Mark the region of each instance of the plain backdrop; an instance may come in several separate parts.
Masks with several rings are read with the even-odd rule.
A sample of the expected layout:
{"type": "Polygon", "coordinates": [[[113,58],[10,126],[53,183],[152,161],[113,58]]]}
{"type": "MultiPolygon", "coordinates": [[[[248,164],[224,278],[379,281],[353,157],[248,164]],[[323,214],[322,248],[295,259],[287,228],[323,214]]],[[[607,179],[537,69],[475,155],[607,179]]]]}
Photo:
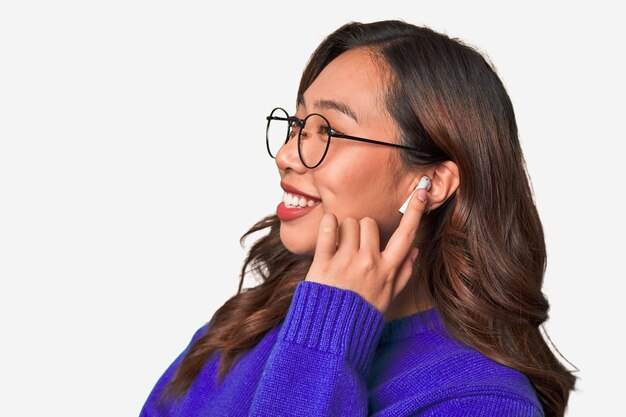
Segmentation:
{"type": "Polygon", "coordinates": [[[545,232],[548,256],[544,290],[552,306],[546,327],[555,345],[579,370],[578,391],[572,395],[567,416],[617,415],[623,389],[623,302],[619,284],[624,281],[623,155],[624,145],[624,26],[617,8],[608,2],[526,2],[514,5],[501,2],[273,2],[141,1],[21,1],[0,2],[0,376],[3,415],[136,416],[157,379],[187,344],[193,333],[237,290],[239,270],[252,238],[240,247],[239,238],[255,221],[273,212],[282,195],[277,168],[264,149],[265,117],[274,106],[293,108],[298,81],[310,53],[325,36],[347,21],[370,21],[395,18],[430,27],[466,41],[487,54],[496,67],[514,103],[528,169],[545,232]]]}

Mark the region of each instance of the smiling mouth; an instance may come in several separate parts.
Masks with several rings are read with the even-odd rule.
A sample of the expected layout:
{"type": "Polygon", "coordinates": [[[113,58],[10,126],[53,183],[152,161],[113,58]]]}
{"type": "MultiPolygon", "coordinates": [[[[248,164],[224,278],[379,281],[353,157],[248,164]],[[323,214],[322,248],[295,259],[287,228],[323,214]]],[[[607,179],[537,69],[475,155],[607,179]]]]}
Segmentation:
{"type": "Polygon", "coordinates": [[[311,207],[321,202],[321,200],[314,199],[300,195],[288,192],[284,192],[282,200],[284,204],[287,208],[300,208],[311,207]]]}

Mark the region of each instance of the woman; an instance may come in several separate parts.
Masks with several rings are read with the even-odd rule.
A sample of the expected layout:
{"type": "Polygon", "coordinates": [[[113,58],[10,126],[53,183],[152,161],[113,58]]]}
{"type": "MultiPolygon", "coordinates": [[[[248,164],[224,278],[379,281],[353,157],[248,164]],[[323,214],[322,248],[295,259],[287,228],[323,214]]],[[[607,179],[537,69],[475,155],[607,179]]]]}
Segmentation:
{"type": "Polygon", "coordinates": [[[428,29],[393,20],[367,24],[349,23],[328,36],[314,52],[301,78],[295,116],[277,107],[268,117],[267,146],[277,165],[285,195],[276,212],[253,226],[243,237],[269,227],[269,233],[253,245],[243,265],[239,293],[226,302],[198,332],[157,383],[142,410],[141,416],[243,415],[260,416],[474,416],[563,416],[575,377],[561,365],[542,338],[539,327],[547,318],[549,305],[541,291],[546,255],[542,227],[531,193],[511,102],[498,76],[483,56],[463,43],[428,29]],[[248,269],[263,278],[259,286],[241,291],[241,284],[248,269]],[[404,216],[397,209],[410,197],[404,216]]]}

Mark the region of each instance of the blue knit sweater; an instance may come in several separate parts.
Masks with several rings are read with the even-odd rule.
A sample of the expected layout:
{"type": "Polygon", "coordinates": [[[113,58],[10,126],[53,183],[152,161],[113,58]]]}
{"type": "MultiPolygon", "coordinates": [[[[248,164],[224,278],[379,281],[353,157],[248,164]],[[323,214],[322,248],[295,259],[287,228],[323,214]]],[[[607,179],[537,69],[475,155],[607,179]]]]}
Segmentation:
{"type": "MultiPolygon", "coordinates": [[[[532,417],[544,416],[532,385],[524,374],[495,362],[475,350],[449,337],[434,308],[385,323],[383,315],[356,292],[318,283],[303,281],[298,284],[285,319],[267,333],[257,345],[240,357],[221,384],[216,385],[217,352],[211,356],[185,396],[176,402],[159,404],[157,399],[189,347],[175,360],[158,381],[146,401],[139,417],[192,416],[249,416],[262,417],[295,416],[447,416],[532,417]]],[[[208,329],[206,325],[196,332],[190,344],[208,329]]]]}

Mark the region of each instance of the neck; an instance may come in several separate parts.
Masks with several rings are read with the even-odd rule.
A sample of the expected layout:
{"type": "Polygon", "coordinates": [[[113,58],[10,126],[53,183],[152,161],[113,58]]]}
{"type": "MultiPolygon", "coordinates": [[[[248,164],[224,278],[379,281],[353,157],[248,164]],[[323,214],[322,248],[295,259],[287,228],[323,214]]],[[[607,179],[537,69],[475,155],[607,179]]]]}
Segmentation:
{"type": "Polygon", "coordinates": [[[386,321],[394,320],[414,314],[434,307],[434,302],[428,293],[425,280],[417,280],[418,277],[414,274],[405,287],[396,297],[392,302],[388,310],[384,315],[386,321]]]}

